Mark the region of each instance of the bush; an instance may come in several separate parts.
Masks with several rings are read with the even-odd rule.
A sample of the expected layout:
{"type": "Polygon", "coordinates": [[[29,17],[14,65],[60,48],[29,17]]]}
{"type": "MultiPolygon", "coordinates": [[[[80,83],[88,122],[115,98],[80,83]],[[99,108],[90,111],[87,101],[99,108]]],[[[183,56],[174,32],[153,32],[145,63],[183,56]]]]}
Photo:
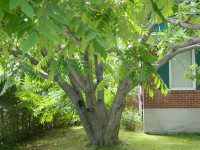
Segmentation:
{"type": "MultiPolygon", "coordinates": [[[[60,127],[61,126],[65,127],[74,126],[80,126],[81,124],[81,122],[77,113],[76,110],[69,112],[65,114],[58,118],[59,120],[60,127]]],[[[74,107],[72,108],[75,109],[74,107]]]]}
{"type": "Polygon", "coordinates": [[[142,130],[142,119],[139,112],[135,110],[131,109],[125,108],[124,112],[122,113],[121,124],[120,123],[121,128],[126,129],[124,130],[138,131],[142,130]]]}
{"type": "Polygon", "coordinates": [[[17,150],[18,148],[17,144],[16,143],[11,135],[7,135],[3,136],[0,136],[0,150],[15,150],[16,149],[17,150]]]}

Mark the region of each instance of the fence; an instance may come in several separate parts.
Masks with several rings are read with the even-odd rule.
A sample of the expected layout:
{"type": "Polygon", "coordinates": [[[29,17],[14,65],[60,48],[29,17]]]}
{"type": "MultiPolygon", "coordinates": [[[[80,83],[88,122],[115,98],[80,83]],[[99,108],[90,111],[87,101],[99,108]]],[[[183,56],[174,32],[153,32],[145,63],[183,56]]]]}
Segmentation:
{"type": "MultiPolygon", "coordinates": [[[[10,140],[8,141],[15,142],[20,142],[32,136],[57,126],[57,122],[55,118],[51,123],[46,123],[42,124],[40,123],[38,118],[34,117],[31,115],[31,111],[30,113],[27,108],[19,108],[18,105],[21,101],[17,98],[16,98],[14,94],[16,90],[17,89],[13,86],[4,94],[0,97],[0,146],[1,148],[3,144],[6,144],[4,142],[10,140]]],[[[0,86],[0,91],[1,91],[3,87],[3,83],[1,83],[0,86]]]]}

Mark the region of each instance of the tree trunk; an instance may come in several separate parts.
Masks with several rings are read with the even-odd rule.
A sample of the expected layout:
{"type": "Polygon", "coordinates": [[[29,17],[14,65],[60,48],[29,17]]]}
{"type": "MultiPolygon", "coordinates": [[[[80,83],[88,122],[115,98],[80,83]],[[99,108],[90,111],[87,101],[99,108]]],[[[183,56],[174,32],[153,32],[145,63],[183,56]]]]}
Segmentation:
{"type": "MultiPolygon", "coordinates": [[[[78,90],[75,90],[69,86],[66,82],[62,82],[64,83],[59,83],[60,87],[64,90],[71,100],[72,101],[79,116],[85,131],[92,145],[100,146],[111,145],[119,143],[119,139],[118,136],[120,125],[121,115],[123,110],[126,103],[126,98],[125,100],[126,95],[131,89],[132,88],[127,88],[127,83],[125,82],[120,83],[116,94],[110,111],[108,111],[104,102],[104,98],[103,100],[99,99],[98,100],[96,99],[95,90],[91,90],[85,94],[86,100],[86,104],[83,99],[79,94],[78,90]]],[[[100,97],[103,98],[103,96],[100,97]]]]}

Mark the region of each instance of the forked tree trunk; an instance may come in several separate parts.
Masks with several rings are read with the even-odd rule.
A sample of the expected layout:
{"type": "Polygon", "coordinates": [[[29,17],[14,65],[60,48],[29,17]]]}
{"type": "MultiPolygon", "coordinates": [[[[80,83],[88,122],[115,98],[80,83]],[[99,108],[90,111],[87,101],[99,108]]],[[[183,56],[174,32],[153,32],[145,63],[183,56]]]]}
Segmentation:
{"type": "MultiPolygon", "coordinates": [[[[93,69],[92,62],[89,58],[88,48],[86,48],[84,55],[85,62],[88,66],[88,70],[87,75],[80,74],[75,71],[70,72],[68,76],[69,76],[70,84],[66,81],[60,82],[58,72],[54,77],[54,81],[58,83],[60,87],[64,90],[72,102],[78,114],[85,131],[92,145],[101,146],[112,145],[120,142],[118,136],[122,112],[124,108],[126,102],[125,98],[127,93],[134,87],[130,84],[125,79],[119,83],[117,91],[113,102],[110,110],[108,110],[104,101],[104,90],[96,91],[97,87],[103,80],[104,65],[102,61],[99,65],[97,60],[98,60],[96,55],[94,55],[95,64],[96,80],[96,84],[94,81],[93,69]],[[85,99],[83,98],[83,92],[85,99]]],[[[47,66],[51,66],[51,61],[49,61],[47,66]]],[[[66,64],[71,60],[66,59],[66,64]]],[[[45,52],[42,52],[43,56],[46,56],[45,52]]],[[[42,77],[47,78],[44,74],[42,77]]],[[[44,71],[46,70],[44,67],[44,71]]]]}
{"type": "Polygon", "coordinates": [[[106,107],[104,100],[99,99],[97,100],[95,95],[95,91],[91,91],[87,93],[85,93],[86,97],[86,105],[80,93],[72,88],[65,82],[59,84],[60,86],[67,94],[72,101],[79,116],[82,124],[87,135],[92,145],[101,146],[109,145],[113,145],[119,143],[118,132],[119,134],[120,123],[122,112],[126,103],[125,96],[131,89],[130,85],[129,88],[126,82],[122,83],[118,86],[118,89],[113,102],[111,109],[109,111],[106,107]]]}

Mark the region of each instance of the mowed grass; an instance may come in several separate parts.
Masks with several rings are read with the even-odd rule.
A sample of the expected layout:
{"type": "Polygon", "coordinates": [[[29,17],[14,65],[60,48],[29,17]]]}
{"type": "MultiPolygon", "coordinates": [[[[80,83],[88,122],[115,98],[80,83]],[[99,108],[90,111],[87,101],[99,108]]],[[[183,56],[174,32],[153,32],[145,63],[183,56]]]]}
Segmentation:
{"type": "Polygon", "coordinates": [[[20,147],[21,150],[86,150],[91,149],[91,150],[95,149],[102,150],[200,150],[200,134],[190,134],[168,135],[150,135],[142,133],[126,131],[121,130],[119,136],[122,141],[126,143],[127,144],[122,144],[117,146],[107,147],[91,147],[88,140],[86,135],[82,127],[72,127],[74,128],[70,128],[64,129],[65,128],[58,129],[54,129],[51,131],[47,132],[41,136],[33,139],[32,140],[22,144],[20,147]]]}

